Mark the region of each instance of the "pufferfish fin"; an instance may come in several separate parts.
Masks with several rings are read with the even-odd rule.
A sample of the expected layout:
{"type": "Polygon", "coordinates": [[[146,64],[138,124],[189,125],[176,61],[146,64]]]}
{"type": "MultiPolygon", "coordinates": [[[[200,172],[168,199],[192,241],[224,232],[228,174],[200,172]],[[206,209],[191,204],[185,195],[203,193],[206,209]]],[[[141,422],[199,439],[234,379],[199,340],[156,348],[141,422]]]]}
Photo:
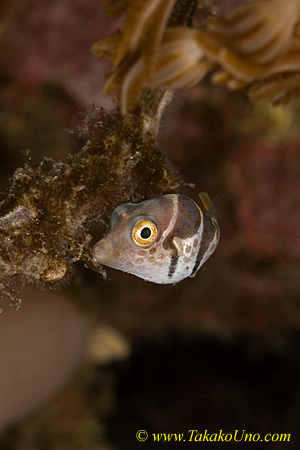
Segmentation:
{"type": "Polygon", "coordinates": [[[206,192],[199,192],[198,195],[206,211],[209,215],[211,218],[215,217],[215,208],[209,196],[206,192]]]}

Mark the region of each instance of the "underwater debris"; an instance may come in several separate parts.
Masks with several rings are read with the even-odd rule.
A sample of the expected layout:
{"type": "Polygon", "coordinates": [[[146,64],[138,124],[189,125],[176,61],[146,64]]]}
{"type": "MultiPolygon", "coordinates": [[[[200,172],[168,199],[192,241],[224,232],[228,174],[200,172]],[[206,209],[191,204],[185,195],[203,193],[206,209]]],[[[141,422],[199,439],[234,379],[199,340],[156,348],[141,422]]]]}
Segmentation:
{"type": "MultiPolygon", "coordinates": [[[[18,292],[26,284],[33,284],[41,287],[48,288],[68,278],[74,262],[80,260],[95,269],[90,253],[90,243],[92,238],[88,231],[92,222],[99,221],[111,214],[116,205],[125,201],[137,201],[169,192],[175,189],[179,179],[174,169],[165,160],[157,145],[158,122],[162,112],[162,105],[167,105],[169,95],[160,95],[156,103],[153,98],[150,110],[154,111],[156,105],[158,109],[153,118],[145,113],[141,107],[136,108],[135,113],[122,117],[119,111],[107,112],[101,108],[95,108],[87,114],[78,132],[80,136],[86,143],[82,150],[73,155],[69,155],[64,161],[45,160],[36,168],[26,165],[15,172],[7,198],[0,205],[0,284],[2,295],[7,296],[17,301],[18,292]]],[[[97,270],[101,272],[101,267],[97,266],[97,270]]],[[[147,105],[147,97],[143,106],[147,105]]]]}

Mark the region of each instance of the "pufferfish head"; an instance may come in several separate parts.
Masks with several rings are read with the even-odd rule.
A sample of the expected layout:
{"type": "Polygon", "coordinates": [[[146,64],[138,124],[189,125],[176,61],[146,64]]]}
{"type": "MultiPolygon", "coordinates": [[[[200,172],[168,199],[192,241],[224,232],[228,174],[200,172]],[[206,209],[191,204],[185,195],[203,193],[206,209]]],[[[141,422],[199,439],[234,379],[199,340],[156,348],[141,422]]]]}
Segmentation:
{"type": "Polygon", "coordinates": [[[202,211],[194,201],[185,195],[177,194],[170,194],[135,204],[122,204],[115,209],[111,217],[111,228],[107,235],[94,245],[93,252],[93,258],[95,262],[123,271],[152,282],[160,284],[173,284],[195,274],[214,251],[218,243],[220,234],[218,225],[215,218],[210,216],[206,211],[202,211]]]}

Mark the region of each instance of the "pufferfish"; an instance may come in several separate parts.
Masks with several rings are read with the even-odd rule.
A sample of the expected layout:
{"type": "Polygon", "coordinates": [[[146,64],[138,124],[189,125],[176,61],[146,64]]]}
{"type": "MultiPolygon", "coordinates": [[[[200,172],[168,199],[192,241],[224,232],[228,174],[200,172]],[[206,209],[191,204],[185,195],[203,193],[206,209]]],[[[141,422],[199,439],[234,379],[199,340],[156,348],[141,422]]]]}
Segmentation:
{"type": "Polygon", "coordinates": [[[219,227],[214,215],[202,210],[191,198],[180,194],[170,194],[148,200],[135,204],[126,203],[119,206],[113,211],[111,218],[111,227],[107,235],[95,244],[93,248],[93,258],[95,262],[129,273],[148,281],[159,284],[174,284],[188,277],[192,277],[212,254],[215,250],[219,240],[220,234],[219,227]]]}

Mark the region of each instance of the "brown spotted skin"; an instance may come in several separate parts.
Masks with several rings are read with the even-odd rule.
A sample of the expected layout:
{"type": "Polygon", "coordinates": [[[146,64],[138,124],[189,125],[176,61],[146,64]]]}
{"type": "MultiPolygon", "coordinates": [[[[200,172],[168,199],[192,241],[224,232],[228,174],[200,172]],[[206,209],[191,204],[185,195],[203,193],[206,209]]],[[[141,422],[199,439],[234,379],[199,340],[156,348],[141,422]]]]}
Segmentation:
{"type": "Polygon", "coordinates": [[[135,275],[148,281],[160,284],[174,284],[196,273],[214,251],[219,241],[219,228],[216,220],[211,218],[208,213],[202,211],[198,205],[189,197],[178,194],[170,194],[142,202],[138,204],[122,204],[114,210],[111,219],[111,228],[107,235],[94,245],[93,256],[95,262],[135,275]],[[150,228],[153,232],[150,236],[150,228]]]}

